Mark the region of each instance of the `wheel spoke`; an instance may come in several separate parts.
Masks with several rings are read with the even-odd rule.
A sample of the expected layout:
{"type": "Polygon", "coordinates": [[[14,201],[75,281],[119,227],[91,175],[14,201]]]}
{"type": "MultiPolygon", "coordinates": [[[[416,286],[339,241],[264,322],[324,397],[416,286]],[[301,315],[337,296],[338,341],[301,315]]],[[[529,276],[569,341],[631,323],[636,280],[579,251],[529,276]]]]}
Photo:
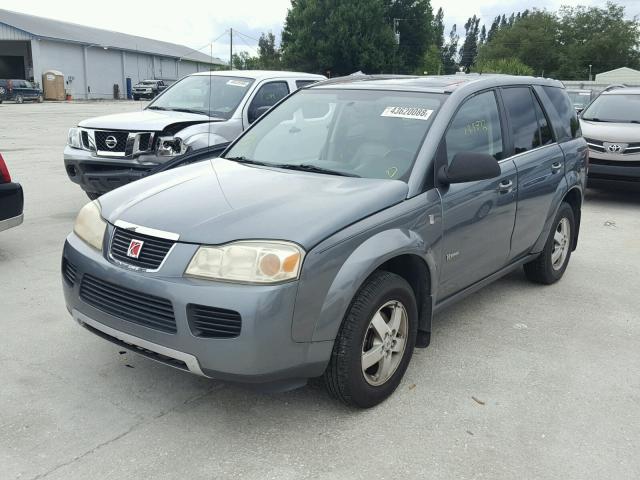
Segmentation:
{"type": "Polygon", "coordinates": [[[555,234],[554,235],[554,240],[556,243],[557,244],[561,245],[564,238],[564,234],[560,231],[556,230],[555,234]]]}
{"type": "Polygon", "coordinates": [[[559,247],[553,250],[551,258],[553,264],[555,264],[561,256],[563,252],[563,248],[561,247],[559,247]]]}
{"type": "Polygon", "coordinates": [[[397,333],[401,323],[402,318],[403,310],[399,305],[395,305],[392,312],[390,321],[388,325],[389,328],[397,333]]]}
{"type": "Polygon", "coordinates": [[[384,340],[386,334],[390,334],[390,329],[385,320],[379,310],[375,315],[371,323],[380,339],[384,340]]]}
{"type": "Polygon", "coordinates": [[[382,344],[378,344],[380,345],[375,345],[369,350],[363,353],[362,358],[362,366],[363,370],[366,370],[377,363],[382,359],[383,355],[383,348],[382,344]]]}
{"type": "Polygon", "coordinates": [[[386,381],[390,374],[392,370],[393,365],[392,356],[390,355],[384,355],[380,361],[379,368],[377,374],[378,381],[386,381]]]}

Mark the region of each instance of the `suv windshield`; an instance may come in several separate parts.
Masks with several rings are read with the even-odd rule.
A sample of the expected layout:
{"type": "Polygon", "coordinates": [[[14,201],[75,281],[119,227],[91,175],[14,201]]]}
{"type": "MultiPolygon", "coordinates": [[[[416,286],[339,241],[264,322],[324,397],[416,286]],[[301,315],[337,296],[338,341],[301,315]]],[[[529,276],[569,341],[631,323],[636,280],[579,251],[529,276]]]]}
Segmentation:
{"type": "Polygon", "coordinates": [[[582,118],[588,121],[615,122],[616,123],[640,123],[640,94],[605,94],[599,96],[584,112],[582,118]]]}
{"type": "Polygon", "coordinates": [[[300,91],[289,98],[254,125],[225,155],[226,158],[284,168],[291,168],[319,172],[323,170],[339,174],[371,178],[390,179],[407,181],[419,149],[437,111],[446,98],[444,94],[340,89],[312,89],[300,91]]]}
{"type": "Polygon", "coordinates": [[[184,111],[203,114],[218,118],[229,119],[253,82],[251,78],[207,75],[192,75],[185,78],[168,88],[153,102],[147,108],[155,109],[184,111]]]}

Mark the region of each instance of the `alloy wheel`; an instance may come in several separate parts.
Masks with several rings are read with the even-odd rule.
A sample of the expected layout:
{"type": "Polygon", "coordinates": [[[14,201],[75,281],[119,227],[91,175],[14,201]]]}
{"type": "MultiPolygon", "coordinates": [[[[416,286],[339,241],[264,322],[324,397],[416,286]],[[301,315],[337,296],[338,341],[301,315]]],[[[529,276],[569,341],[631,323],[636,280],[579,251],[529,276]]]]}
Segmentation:
{"type": "Polygon", "coordinates": [[[551,256],[552,265],[555,270],[560,270],[564,264],[570,247],[570,242],[571,228],[569,220],[566,218],[562,218],[556,228],[553,239],[553,248],[551,256]]]}
{"type": "Polygon", "coordinates": [[[392,377],[402,360],[406,348],[408,329],[408,315],[405,307],[400,301],[392,300],[380,307],[373,316],[366,331],[362,347],[362,356],[361,361],[362,371],[365,379],[371,386],[379,386],[385,383],[392,377]]]}

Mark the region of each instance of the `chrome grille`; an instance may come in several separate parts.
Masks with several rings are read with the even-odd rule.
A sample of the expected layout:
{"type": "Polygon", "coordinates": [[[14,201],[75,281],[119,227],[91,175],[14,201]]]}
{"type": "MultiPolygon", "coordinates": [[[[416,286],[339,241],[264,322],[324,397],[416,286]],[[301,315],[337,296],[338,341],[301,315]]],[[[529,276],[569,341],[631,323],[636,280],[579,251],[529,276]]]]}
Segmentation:
{"type": "Polygon", "coordinates": [[[110,254],[112,258],[120,262],[136,267],[148,270],[154,270],[158,269],[175,243],[175,241],[138,233],[125,229],[116,227],[111,241],[110,250],[110,254]],[[139,254],[138,258],[133,258],[128,255],[128,251],[132,240],[139,240],[144,242],[139,254]]]}

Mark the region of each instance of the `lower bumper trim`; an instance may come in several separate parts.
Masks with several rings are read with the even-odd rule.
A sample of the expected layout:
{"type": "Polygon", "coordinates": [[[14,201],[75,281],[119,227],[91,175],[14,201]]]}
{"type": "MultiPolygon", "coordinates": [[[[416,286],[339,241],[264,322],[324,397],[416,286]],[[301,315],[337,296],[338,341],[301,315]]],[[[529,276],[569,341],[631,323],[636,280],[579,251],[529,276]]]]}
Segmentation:
{"type": "Polygon", "coordinates": [[[158,362],[202,376],[206,376],[202,370],[198,361],[195,356],[166,347],[114,329],[94,320],[74,309],[71,314],[76,322],[112,342],[132,350],[158,362]]]}
{"type": "Polygon", "coordinates": [[[2,220],[0,222],[0,231],[3,231],[14,227],[19,225],[23,223],[24,215],[25,214],[21,214],[19,215],[8,219],[2,220]]]}

